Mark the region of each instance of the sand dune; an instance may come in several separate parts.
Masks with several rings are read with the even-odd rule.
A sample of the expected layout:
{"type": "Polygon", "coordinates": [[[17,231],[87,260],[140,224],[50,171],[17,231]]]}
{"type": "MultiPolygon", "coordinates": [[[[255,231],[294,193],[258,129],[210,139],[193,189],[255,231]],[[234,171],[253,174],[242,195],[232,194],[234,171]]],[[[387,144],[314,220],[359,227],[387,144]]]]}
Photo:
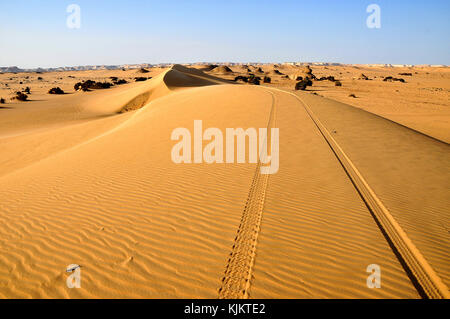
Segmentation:
{"type": "Polygon", "coordinates": [[[221,74],[231,73],[233,72],[228,66],[222,65],[220,66],[219,66],[211,70],[212,73],[216,73],[221,74]]]}
{"type": "MultiPolygon", "coordinates": [[[[299,100],[290,93],[268,87],[234,84],[196,69],[176,65],[155,75],[151,80],[103,91],[67,95],[27,105],[22,109],[10,110],[0,122],[0,220],[0,297],[5,298],[402,298],[420,298],[420,293],[347,174],[299,100]],[[170,156],[174,142],[170,140],[172,130],[179,127],[192,128],[195,119],[201,119],[205,127],[227,128],[280,127],[280,169],[277,174],[261,176],[258,164],[174,164],[170,156]],[[81,264],[82,289],[67,289],[65,282],[67,264],[81,264]],[[366,266],[377,263],[382,268],[382,289],[368,289],[366,266]]],[[[368,112],[322,97],[300,92],[300,97],[324,123],[446,286],[450,283],[450,269],[448,232],[450,187],[449,151],[448,145],[368,112]]]]}

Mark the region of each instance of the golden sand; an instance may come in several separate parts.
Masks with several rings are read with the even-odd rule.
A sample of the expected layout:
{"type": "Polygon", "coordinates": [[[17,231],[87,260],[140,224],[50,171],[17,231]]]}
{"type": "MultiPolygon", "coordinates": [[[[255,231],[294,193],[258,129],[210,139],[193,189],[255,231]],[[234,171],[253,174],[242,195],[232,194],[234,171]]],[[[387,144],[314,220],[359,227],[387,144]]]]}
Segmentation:
{"type": "MultiPolygon", "coordinates": [[[[399,69],[357,67],[312,67],[316,76],[334,75],[344,85],[338,88],[330,81],[315,82],[306,92],[293,91],[295,81],[273,72],[274,66],[262,67],[273,83],[260,86],[236,84],[230,81],[237,75],[247,75],[247,68],[233,67],[233,73],[204,72],[179,66],[168,69],[152,69],[143,75],[153,79],[90,92],[74,92],[73,85],[83,79],[104,80],[112,76],[133,80],[137,70],[65,72],[37,74],[0,74],[0,96],[8,100],[0,107],[0,298],[216,298],[244,285],[244,293],[235,297],[262,298],[420,298],[417,288],[377,221],[308,112],[313,112],[356,167],[367,183],[445,286],[450,286],[450,183],[450,150],[449,71],[445,69],[413,69],[411,77],[398,76],[399,69]],[[262,178],[257,174],[258,164],[175,164],[171,159],[171,132],[178,127],[192,128],[195,119],[201,119],[206,127],[225,128],[274,127],[280,128],[280,168],[278,173],[262,178]],[[377,263],[382,269],[382,289],[368,289],[366,267],[377,263]],[[80,289],[67,289],[66,266],[80,264],[82,277],[80,289]],[[30,102],[9,101],[14,92],[26,86],[31,86],[30,102]],[[69,94],[55,96],[46,94],[49,89],[58,85],[69,94]],[[383,82],[381,76],[405,77],[407,83],[383,82]],[[361,72],[374,80],[357,80],[361,72]],[[246,257],[240,264],[230,255],[246,257]],[[238,238],[238,229],[249,233],[238,238]],[[352,92],[357,98],[347,97],[352,92]]],[[[300,69],[293,66],[277,66],[284,75],[296,74],[300,69]]]]}

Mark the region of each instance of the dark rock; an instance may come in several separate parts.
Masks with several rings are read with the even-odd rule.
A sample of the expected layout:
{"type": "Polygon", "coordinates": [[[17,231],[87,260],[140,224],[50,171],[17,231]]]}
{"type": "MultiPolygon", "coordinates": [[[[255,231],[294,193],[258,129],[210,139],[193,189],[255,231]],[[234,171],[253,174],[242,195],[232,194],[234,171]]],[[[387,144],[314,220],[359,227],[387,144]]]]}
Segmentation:
{"type": "Polygon", "coordinates": [[[333,77],[335,76],[328,76],[326,77],[322,77],[315,80],[319,81],[323,81],[327,80],[333,82],[334,82],[337,80],[333,77]]]}
{"type": "Polygon", "coordinates": [[[239,76],[235,77],[234,81],[236,82],[238,81],[242,81],[246,83],[248,82],[248,77],[244,76],[239,76]]]}
{"type": "Polygon", "coordinates": [[[20,101],[27,101],[28,97],[27,95],[21,92],[16,92],[16,96],[12,99],[16,99],[20,101]]]}
{"type": "Polygon", "coordinates": [[[362,73],[359,78],[361,80],[369,80],[369,79],[366,75],[362,73]]]}
{"type": "Polygon", "coordinates": [[[297,83],[296,82],[295,89],[298,90],[305,90],[307,86],[312,86],[313,83],[312,82],[307,76],[306,78],[302,80],[297,83]]]}
{"type": "Polygon", "coordinates": [[[94,83],[91,88],[96,89],[105,89],[109,88],[114,85],[108,82],[94,82],[94,83]]]}
{"type": "Polygon", "coordinates": [[[76,83],[73,88],[77,91],[88,91],[91,89],[105,89],[109,88],[114,84],[112,84],[108,82],[98,82],[90,80],[86,80],[86,81],[76,83]]]}
{"type": "Polygon", "coordinates": [[[259,77],[257,77],[253,75],[251,75],[248,79],[248,83],[250,83],[256,85],[260,85],[261,78],[259,77]]]}
{"type": "Polygon", "coordinates": [[[296,83],[295,88],[295,90],[306,90],[306,86],[307,87],[305,83],[302,82],[304,81],[299,81],[301,82],[296,83]]]}
{"type": "Polygon", "coordinates": [[[391,82],[398,81],[403,83],[407,82],[405,80],[401,78],[397,78],[390,76],[387,77],[383,79],[385,80],[382,81],[391,82]]]}
{"type": "Polygon", "coordinates": [[[136,82],[147,81],[148,79],[152,79],[151,78],[143,77],[136,77],[135,80],[136,82]]]}
{"type": "Polygon", "coordinates": [[[77,91],[89,91],[89,89],[94,82],[95,84],[95,82],[91,80],[86,80],[88,81],[79,82],[74,85],[74,89],[77,91]]]}
{"type": "Polygon", "coordinates": [[[113,82],[114,84],[115,85],[119,85],[129,83],[125,80],[123,79],[119,79],[113,82]]]}
{"type": "Polygon", "coordinates": [[[48,94],[64,94],[64,92],[61,88],[57,87],[53,88],[48,91],[48,94]]]}
{"type": "Polygon", "coordinates": [[[283,73],[276,69],[275,70],[274,68],[273,73],[280,75],[283,75],[283,73]]]}

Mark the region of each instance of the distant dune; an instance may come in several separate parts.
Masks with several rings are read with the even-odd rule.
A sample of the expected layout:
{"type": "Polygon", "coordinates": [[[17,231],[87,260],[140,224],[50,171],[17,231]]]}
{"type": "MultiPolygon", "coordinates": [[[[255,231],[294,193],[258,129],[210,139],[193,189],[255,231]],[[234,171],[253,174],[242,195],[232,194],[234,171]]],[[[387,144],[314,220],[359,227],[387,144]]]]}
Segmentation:
{"type": "Polygon", "coordinates": [[[216,67],[210,71],[213,73],[217,73],[221,74],[228,73],[232,73],[233,71],[227,66],[222,65],[217,67],[216,67]]]}

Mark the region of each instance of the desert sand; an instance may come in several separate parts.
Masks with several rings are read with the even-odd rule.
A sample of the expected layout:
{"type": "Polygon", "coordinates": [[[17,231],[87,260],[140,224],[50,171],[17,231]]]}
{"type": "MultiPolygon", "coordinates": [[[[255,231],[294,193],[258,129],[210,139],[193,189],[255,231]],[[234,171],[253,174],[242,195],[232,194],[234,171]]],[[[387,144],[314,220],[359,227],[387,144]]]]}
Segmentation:
{"type": "Polygon", "coordinates": [[[380,68],[364,66],[311,67],[317,77],[333,75],[343,83],[339,88],[332,81],[316,81],[304,91],[294,91],[296,81],[288,78],[304,71],[302,67],[286,65],[259,65],[218,67],[176,65],[167,69],[151,68],[147,74],[133,70],[0,74],[0,94],[6,101],[0,108],[0,298],[396,298],[447,297],[450,283],[450,147],[450,71],[446,68],[380,68]],[[280,167],[278,173],[264,176],[259,173],[259,164],[176,164],[171,160],[172,130],[179,127],[193,128],[193,120],[202,119],[204,127],[229,128],[280,128],[280,167]],[[83,80],[107,81],[111,77],[126,79],[130,83],[90,92],[74,92],[74,84],[83,80]],[[378,263],[382,273],[380,289],[368,289],[366,267],[378,263]],[[68,289],[66,266],[81,265],[81,289],[68,289]],[[258,85],[243,84],[232,81],[238,75],[248,76],[249,71],[258,76],[271,76],[271,82],[258,85]],[[10,100],[14,92],[28,86],[32,89],[27,102],[10,100]],[[407,83],[382,81],[382,76],[403,77],[407,83]],[[51,87],[61,87],[65,95],[47,95],[51,87]],[[146,81],[134,82],[136,76],[152,77],[146,81]],[[361,72],[373,80],[359,80],[361,72]],[[412,76],[397,75],[411,71],[412,76]]]}

